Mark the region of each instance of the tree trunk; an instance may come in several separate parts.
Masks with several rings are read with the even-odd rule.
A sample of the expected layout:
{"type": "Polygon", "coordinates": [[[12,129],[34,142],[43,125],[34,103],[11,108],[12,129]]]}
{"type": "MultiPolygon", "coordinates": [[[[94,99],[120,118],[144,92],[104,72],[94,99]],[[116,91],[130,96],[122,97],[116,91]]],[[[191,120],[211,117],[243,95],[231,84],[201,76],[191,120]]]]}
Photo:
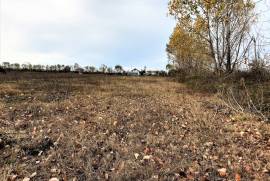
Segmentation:
{"type": "Polygon", "coordinates": [[[226,66],[226,73],[231,73],[232,71],[232,64],[231,60],[232,62],[231,51],[231,41],[230,43],[231,37],[230,16],[229,7],[227,10],[227,32],[226,41],[227,47],[226,66]]]}

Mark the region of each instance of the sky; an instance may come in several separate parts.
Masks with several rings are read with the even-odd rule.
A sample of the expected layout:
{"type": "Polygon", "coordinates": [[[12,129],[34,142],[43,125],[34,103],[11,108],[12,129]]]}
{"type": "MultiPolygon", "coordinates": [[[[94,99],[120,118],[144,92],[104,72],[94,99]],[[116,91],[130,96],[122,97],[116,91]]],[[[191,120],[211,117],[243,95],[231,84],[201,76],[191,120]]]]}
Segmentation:
{"type": "MultiPolygon", "coordinates": [[[[60,0],[0,0],[0,62],[7,61],[11,62],[39,64],[59,64],[72,65],[77,62],[82,66],[92,65],[98,67],[102,64],[112,67],[119,64],[128,69],[146,67],[152,69],[164,69],[168,61],[165,49],[167,43],[175,25],[174,19],[167,16],[167,8],[168,0],[60,0]]],[[[259,12],[259,21],[254,30],[260,35],[270,39],[270,0],[260,0],[256,10],[259,12]]],[[[268,42],[260,42],[261,45],[267,44],[261,47],[262,51],[269,51],[268,42]]]]}
{"type": "Polygon", "coordinates": [[[257,38],[258,42],[257,48],[259,52],[261,55],[262,56],[265,54],[270,54],[270,0],[259,0],[256,9],[257,18],[257,22],[253,27],[254,32],[252,32],[256,35],[255,37],[257,38]]]}
{"type": "Polygon", "coordinates": [[[138,0],[134,1],[128,0],[1,0],[1,6],[0,27],[1,33],[0,62],[5,61],[23,63],[29,62],[33,64],[59,64],[72,65],[78,62],[81,66],[92,65],[98,67],[103,64],[114,67],[117,63],[127,68],[143,68],[144,66],[154,69],[164,69],[167,63],[166,44],[175,24],[174,19],[167,16],[167,0],[138,0]]]}

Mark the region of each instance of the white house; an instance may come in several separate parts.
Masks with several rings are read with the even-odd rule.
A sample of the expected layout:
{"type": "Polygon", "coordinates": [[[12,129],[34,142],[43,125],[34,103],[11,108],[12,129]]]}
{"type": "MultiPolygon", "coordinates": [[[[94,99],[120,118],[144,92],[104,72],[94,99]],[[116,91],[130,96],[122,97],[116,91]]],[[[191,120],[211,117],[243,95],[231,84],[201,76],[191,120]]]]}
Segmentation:
{"type": "Polygon", "coordinates": [[[127,72],[127,75],[132,76],[139,76],[140,75],[140,71],[139,70],[135,68],[136,69],[132,69],[132,70],[127,72]]]}

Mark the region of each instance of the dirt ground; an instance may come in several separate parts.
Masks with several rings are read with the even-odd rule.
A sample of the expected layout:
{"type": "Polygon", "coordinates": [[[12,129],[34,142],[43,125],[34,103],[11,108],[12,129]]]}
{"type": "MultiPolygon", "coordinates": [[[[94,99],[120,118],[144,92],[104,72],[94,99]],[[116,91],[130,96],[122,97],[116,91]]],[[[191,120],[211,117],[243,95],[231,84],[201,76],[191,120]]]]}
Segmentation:
{"type": "Polygon", "coordinates": [[[270,125],[254,118],[237,114],[229,109],[214,95],[192,91],[184,85],[176,82],[169,78],[159,77],[125,77],[93,75],[30,73],[11,73],[6,75],[0,75],[0,180],[47,180],[54,178],[61,180],[151,180],[238,180],[270,180],[270,125]]]}

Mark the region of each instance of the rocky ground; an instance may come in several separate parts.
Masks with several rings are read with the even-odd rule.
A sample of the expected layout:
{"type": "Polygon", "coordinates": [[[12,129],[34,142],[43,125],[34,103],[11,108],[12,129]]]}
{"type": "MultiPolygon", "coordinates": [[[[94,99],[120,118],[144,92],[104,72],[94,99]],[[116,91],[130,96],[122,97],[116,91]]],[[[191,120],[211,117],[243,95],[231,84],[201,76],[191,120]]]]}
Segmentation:
{"type": "Polygon", "coordinates": [[[224,106],[217,96],[193,91],[182,84],[176,82],[169,78],[149,77],[121,77],[68,74],[50,74],[20,73],[16,74],[0,75],[0,180],[86,180],[193,180],[270,180],[270,125],[255,118],[236,113],[224,106]]]}

